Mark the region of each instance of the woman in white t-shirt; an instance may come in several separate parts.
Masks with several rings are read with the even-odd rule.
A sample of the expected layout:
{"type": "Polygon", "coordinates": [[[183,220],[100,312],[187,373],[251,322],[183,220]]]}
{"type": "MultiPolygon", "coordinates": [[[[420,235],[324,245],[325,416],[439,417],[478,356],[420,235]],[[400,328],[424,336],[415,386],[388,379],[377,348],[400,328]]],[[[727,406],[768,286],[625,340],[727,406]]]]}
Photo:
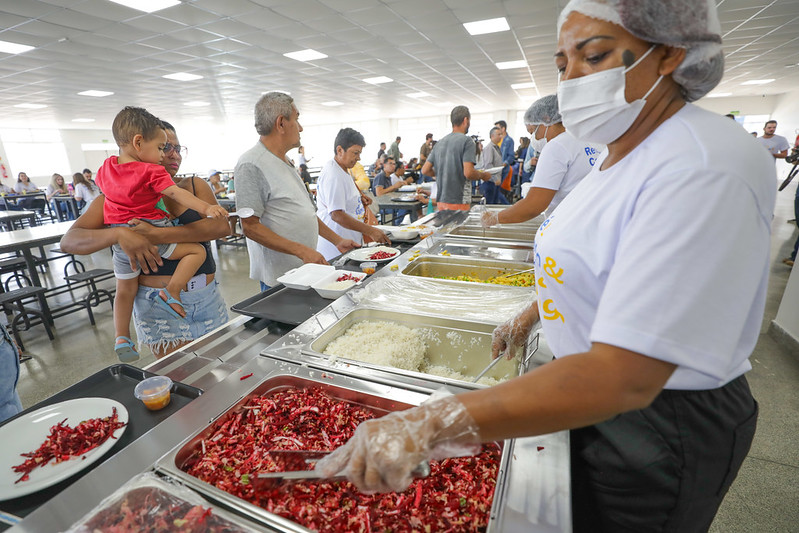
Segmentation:
{"type": "Polygon", "coordinates": [[[73,173],[73,182],[74,196],[78,204],[79,209],[83,209],[84,206],[91,204],[94,199],[101,195],[99,188],[85,177],[82,173],[73,173]]]}
{"type": "MultiPolygon", "coordinates": [[[[317,183],[317,215],[327,226],[344,239],[350,239],[360,244],[363,244],[363,236],[367,236],[376,242],[390,243],[386,234],[376,228],[365,223],[365,203],[361,192],[348,172],[360,159],[360,155],[365,143],[363,136],[353,128],[343,128],[337,135],[335,142],[335,156],[322,167],[317,183]]],[[[342,254],[333,244],[324,239],[318,239],[317,250],[328,260],[342,254]]],[[[372,202],[368,200],[366,205],[372,202]]]]}
{"type": "Polygon", "coordinates": [[[522,345],[539,319],[556,360],[499,386],[443,398],[363,424],[348,443],[316,465],[324,475],[342,471],[361,489],[402,490],[410,483],[410,473],[419,462],[466,445],[571,429],[573,531],[656,531],[683,532],[706,531],[748,451],[756,427],[757,407],[743,374],[751,368],[748,359],[757,341],[764,309],[770,258],[770,226],[775,199],[775,170],[769,154],[731,120],[688,104],[709,92],[724,75],[720,29],[714,1],[638,0],[631,9],[628,2],[615,0],[572,0],[561,13],[556,64],[561,73],[558,94],[564,125],[575,137],[609,146],[594,167],[536,232],[537,303],[495,331],[494,356],[522,345]]]}
{"type": "Polygon", "coordinates": [[[558,108],[557,95],[552,94],[541,98],[533,103],[525,114],[524,121],[533,139],[530,148],[539,153],[536,171],[530,184],[522,199],[512,206],[500,211],[485,211],[481,220],[484,227],[490,227],[500,223],[517,223],[531,220],[545,211],[550,215],[560,203],[590,171],[603,147],[594,145],[577,139],[564,128],[558,108]]]}
{"type": "MultiPolygon", "coordinates": [[[[39,192],[38,188],[29,178],[25,172],[20,172],[18,175],[18,179],[14,186],[14,192],[17,194],[26,194],[39,192]]],[[[18,200],[17,205],[24,209],[34,209],[42,211],[45,206],[45,200],[40,197],[38,198],[25,198],[18,200]]]]}

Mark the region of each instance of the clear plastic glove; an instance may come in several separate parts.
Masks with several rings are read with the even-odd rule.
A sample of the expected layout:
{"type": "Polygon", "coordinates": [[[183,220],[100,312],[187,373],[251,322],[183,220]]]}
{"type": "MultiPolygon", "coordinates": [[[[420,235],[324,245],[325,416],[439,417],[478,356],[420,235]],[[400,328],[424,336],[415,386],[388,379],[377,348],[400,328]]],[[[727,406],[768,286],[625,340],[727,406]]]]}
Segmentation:
{"type": "Polygon", "coordinates": [[[381,418],[362,423],[348,442],[318,462],[315,468],[328,477],[342,473],[364,493],[404,491],[412,481],[411,472],[423,461],[476,454],[480,450],[478,429],[471,415],[459,400],[447,392],[437,391],[431,398],[419,407],[392,413],[381,418]]]}
{"type": "Polygon", "coordinates": [[[498,224],[499,224],[498,216],[499,212],[497,211],[489,211],[485,210],[481,215],[481,226],[484,228],[489,228],[498,224]]]}
{"type": "Polygon", "coordinates": [[[519,348],[523,349],[528,338],[533,328],[539,321],[537,302],[533,301],[531,305],[509,320],[495,328],[492,334],[492,360],[503,355],[509,360],[514,358],[519,348]]]}

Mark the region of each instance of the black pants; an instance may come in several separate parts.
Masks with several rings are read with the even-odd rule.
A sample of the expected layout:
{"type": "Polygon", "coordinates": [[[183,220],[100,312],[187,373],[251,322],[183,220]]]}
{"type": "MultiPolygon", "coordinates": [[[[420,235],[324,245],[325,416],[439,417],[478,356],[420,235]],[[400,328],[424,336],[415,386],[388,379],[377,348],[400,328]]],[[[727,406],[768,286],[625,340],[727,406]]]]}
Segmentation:
{"type": "Polygon", "coordinates": [[[664,390],[648,408],[623,414],[605,422],[571,432],[572,484],[574,532],[637,532],[663,532],[686,533],[707,531],[724,497],[748,452],[755,432],[758,409],[745,377],[741,376],[721,388],[703,391],[684,391],[664,390]]]}

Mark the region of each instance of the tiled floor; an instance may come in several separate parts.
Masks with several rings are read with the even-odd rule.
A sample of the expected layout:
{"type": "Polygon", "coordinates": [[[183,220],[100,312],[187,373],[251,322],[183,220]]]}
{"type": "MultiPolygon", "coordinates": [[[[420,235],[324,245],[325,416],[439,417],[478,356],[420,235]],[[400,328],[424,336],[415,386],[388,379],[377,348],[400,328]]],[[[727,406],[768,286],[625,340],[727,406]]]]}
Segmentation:
{"type": "MultiPolygon", "coordinates": [[[[760,404],[761,412],[754,444],[711,529],[712,533],[747,532],[799,532],[799,393],[799,354],[789,354],[767,334],[769,324],[775,316],[787,282],[789,270],[781,261],[788,256],[797,233],[796,227],[785,222],[793,216],[793,197],[796,185],[792,185],[779,194],[773,226],[771,278],[761,337],[751,358],[753,370],[747,375],[753,391],[760,404]]],[[[91,327],[85,314],[78,313],[56,320],[56,339],[51,343],[40,326],[23,334],[28,354],[33,358],[24,364],[18,389],[24,406],[29,406],[105,367],[118,362],[111,347],[114,339],[110,309],[105,305],[97,315],[97,326],[91,327]]],[[[216,257],[219,263],[218,276],[223,296],[229,306],[257,292],[257,284],[249,279],[247,251],[243,248],[223,247],[216,257]]],[[[111,259],[107,251],[83,259],[87,267],[108,267],[111,259]]],[[[154,361],[152,355],[144,353],[137,365],[144,366],[154,361]]],[[[47,274],[61,270],[55,263],[47,274]]]]}

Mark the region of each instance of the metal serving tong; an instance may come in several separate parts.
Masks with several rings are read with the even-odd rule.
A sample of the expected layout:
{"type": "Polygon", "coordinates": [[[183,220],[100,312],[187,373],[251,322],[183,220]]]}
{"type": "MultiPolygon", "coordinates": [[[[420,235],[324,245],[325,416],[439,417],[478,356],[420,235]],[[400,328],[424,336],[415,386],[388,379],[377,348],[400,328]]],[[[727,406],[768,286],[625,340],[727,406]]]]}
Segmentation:
{"type": "MultiPolygon", "coordinates": [[[[283,484],[307,481],[321,480],[330,481],[341,481],[346,480],[346,476],[340,474],[328,477],[315,470],[306,470],[294,470],[278,472],[266,472],[258,473],[256,477],[258,488],[273,488],[283,484]]],[[[267,452],[274,457],[282,457],[288,459],[287,466],[315,464],[320,459],[330,453],[317,451],[271,451],[267,452]]],[[[430,474],[430,465],[426,462],[422,462],[411,472],[412,478],[424,478],[430,474]]]]}

